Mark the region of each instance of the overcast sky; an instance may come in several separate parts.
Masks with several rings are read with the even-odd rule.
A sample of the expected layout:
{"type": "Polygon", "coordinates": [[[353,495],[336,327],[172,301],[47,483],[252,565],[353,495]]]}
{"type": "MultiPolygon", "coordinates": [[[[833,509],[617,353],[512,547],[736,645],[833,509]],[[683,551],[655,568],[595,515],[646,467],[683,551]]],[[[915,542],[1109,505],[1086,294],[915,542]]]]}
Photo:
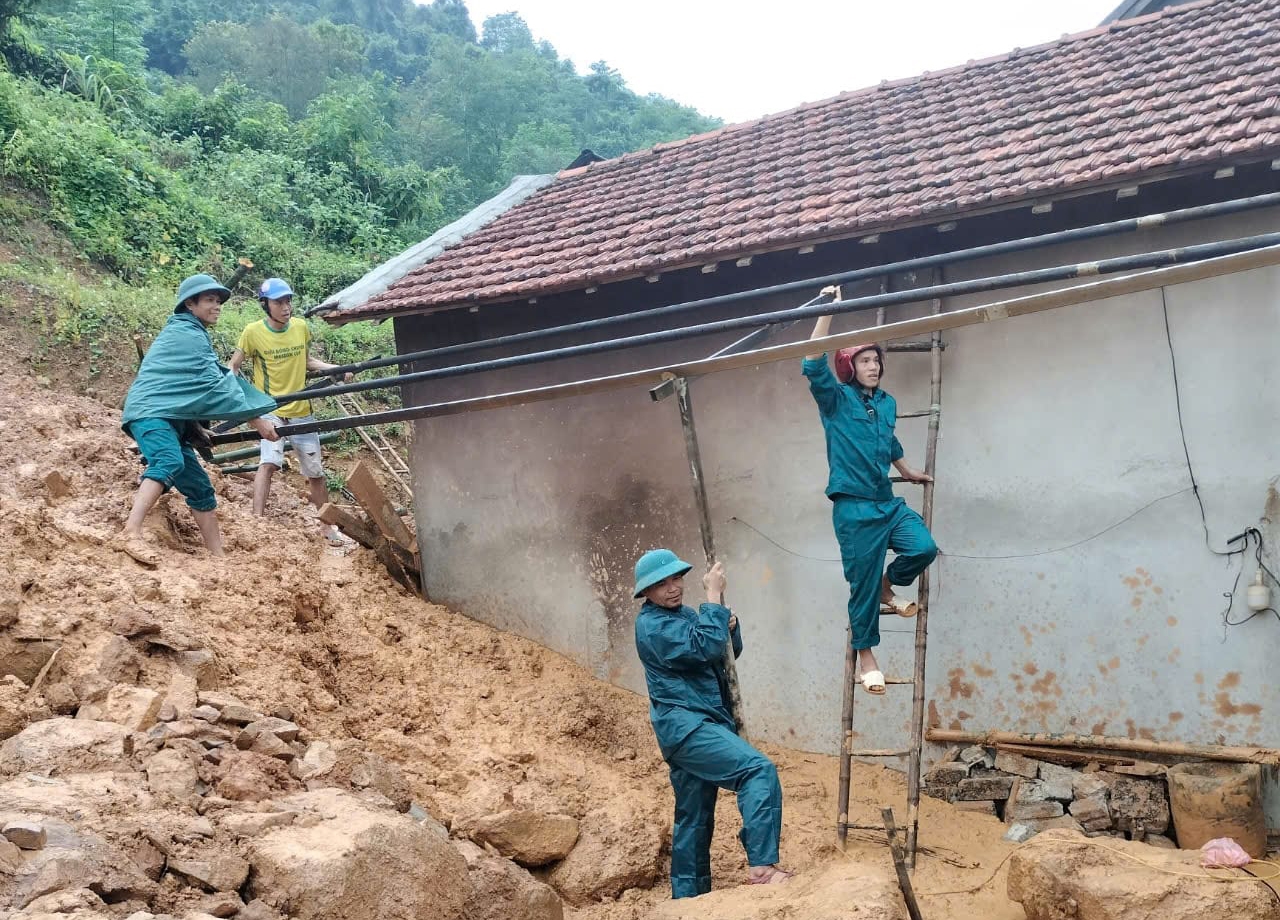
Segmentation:
{"type": "Polygon", "coordinates": [[[859,0],[782,0],[768,3],[751,0],[465,0],[477,27],[495,13],[518,11],[537,39],[548,41],[582,73],[593,61],[604,60],[620,72],[634,92],[661,94],[731,122],[744,121],[890,79],[898,79],[1037,44],[1096,27],[1120,0],[904,0],[870,3],[859,0]]]}

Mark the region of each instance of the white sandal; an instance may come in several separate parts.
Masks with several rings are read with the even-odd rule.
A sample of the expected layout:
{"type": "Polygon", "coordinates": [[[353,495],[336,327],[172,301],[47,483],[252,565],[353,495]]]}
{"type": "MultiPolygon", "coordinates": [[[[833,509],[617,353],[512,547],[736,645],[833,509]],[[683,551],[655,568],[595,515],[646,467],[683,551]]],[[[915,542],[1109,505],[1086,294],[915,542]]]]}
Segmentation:
{"type": "Polygon", "coordinates": [[[879,670],[873,670],[862,674],[856,675],[855,680],[862,685],[867,692],[873,695],[884,695],[886,691],[886,686],[884,674],[879,670]]]}

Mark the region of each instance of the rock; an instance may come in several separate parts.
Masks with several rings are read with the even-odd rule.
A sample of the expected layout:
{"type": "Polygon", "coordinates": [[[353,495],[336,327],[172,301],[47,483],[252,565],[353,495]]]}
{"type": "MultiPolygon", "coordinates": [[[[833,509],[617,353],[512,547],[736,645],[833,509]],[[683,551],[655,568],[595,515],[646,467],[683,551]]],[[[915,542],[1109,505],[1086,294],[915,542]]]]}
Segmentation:
{"type": "Polygon", "coordinates": [[[628,888],[651,888],[661,871],[662,861],[664,819],[653,812],[657,803],[642,800],[637,792],[615,799],[606,806],[588,813],[581,821],[579,838],[569,855],[552,869],[547,880],[569,904],[580,905],[607,897],[615,897],[628,888]]]}
{"type": "Polygon", "coordinates": [[[163,873],[165,865],[165,854],[149,841],[144,839],[135,842],[130,853],[133,862],[146,877],[153,881],[158,881],[163,873]]]}
{"type": "Polygon", "coordinates": [[[41,850],[47,842],[47,831],[40,823],[32,821],[10,821],[4,824],[0,832],[8,841],[24,850],[41,850]]]}
{"type": "Polygon", "coordinates": [[[979,801],[957,800],[954,804],[957,810],[971,812],[996,816],[996,802],[992,800],[979,801]]]}
{"type": "Polygon", "coordinates": [[[220,720],[239,725],[246,725],[262,718],[262,714],[246,706],[240,705],[230,705],[220,708],[220,720]]]}
{"type": "Polygon", "coordinates": [[[116,684],[137,684],[141,667],[141,657],[128,641],[119,635],[104,634],[92,640],[79,654],[73,656],[70,664],[64,660],[59,662],[81,700],[92,700],[98,697],[100,689],[104,692],[116,684]]]}
{"type": "Polygon", "coordinates": [[[1177,844],[1167,836],[1156,834],[1147,834],[1142,842],[1148,845],[1165,849],[1178,849],[1177,844]]]}
{"type": "Polygon", "coordinates": [[[217,670],[216,659],[212,653],[204,649],[176,652],[173,658],[179,671],[185,675],[192,677],[200,690],[211,690],[217,683],[217,670]]]}
{"type": "Polygon", "coordinates": [[[1039,767],[1039,778],[1045,794],[1048,798],[1064,801],[1069,801],[1074,797],[1073,789],[1075,777],[1082,775],[1069,768],[1047,763],[1041,763],[1039,767]]]}
{"type": "Polygon", "coordinates": [[[375,753],[364,750],[359,744],[349,742],[335,747],[338,763],[324,776],[324,785],[340,785],[347,784],[356,789],[367,789],[379,793],[393,803],[397,811],[406,812],[412,800],[408,781],[398,767],[388,762],[375,753]]]}
{"type": "Polygon", "coordinates": [[[297,818],[298,813],[293,811],[277,812],[243,813],[224,814],[219,819],[220,825],[230,833],[238,837],[255,837],[272,828],[288,826],[297,818]]]}
{"type": "Polygon", "coordinates": [[[283,915],[258,898],[249,902],[236,916],[237,920],[284,920],[283,915]]]}
{"type": "Polygon", "coordinates": [[[215,918],[227,918],[239,915],[245,905],[238,895],[228,892],[224,892],[204,897],[195,907],[196,911],[215,918]]]}
{"type": "Polygon", "coordinates": [[[1042,783],[1038,780],[1030,780],[1020,777],[1014,780],[1008,797],[1010,802],[1026,803],[1047,801],[1049,798],[1042,783]]]}
{"type": "Polygon", "coordinates": [[[50,775],[69,770],[112,769],[131,769],[126,745],[131,741],[129,729],[117,723],[59,717],[35,722],[0,745],[0,773],[38,772],[50,775]]]}
{"type": "Polygon", "coordinates": [[[1022,843],[1036,835],[1037,831],[1027,824],[1023,823],[1016,823],[1010,826],[1002,838],[1003,840],[1015,843],[1022,843]]]}
{"type": "Polygon", "coordinates": [[[236,746],[242,749],[251,749],[256,738],[263,734],[269,734],[286,743],[296,740],[300,729],[295,723],[274,717],[267,717],[250,723],[243,728],[235,739],[236,746]]]}
{"type": "MultiPolygon", "coordinates": [[[[18,622],[22,601],[22,590],[17,580],[9,576],[2,576],[0,580],[0,629],[8,629],[18,622]]],[[[8,673],[0,669],[0,674],[8,673]]]]}
{"type": "Polygon", "coordinates": [[[1007,823],[1026,822],[1031,819],[1045,819],[1059,817],[1064,814],[1062,803],[1057,801],[1023,802],[1015,802],[1011,800],[1005,806],[1005,819],[1007,823]]]}
{"type": "Polygon", "coordinates": [[[156,723],[159,710],[164,698],[154,690],[117,683],[108,693],[104,701],[86,703],[79,708],[76,718],[100,721],[115,722],[135,731],[145,731],[156,723]]]}
{"type": "Polygon", "coordinates": [[[66,497],[71,494],[73,490],[70,480],[59,470],[52,470],[42,478],[42,482],[49,496],[55,500],[66,497]]]}
{"type": "Polygon", "coordinates": [[[1116,775],[1112,773],[1094,774],[1110,787],[1109,803],[1115,827],[1140,837],[1144,833],[1163,834],[1168,830],[1170,822],[1170,812],[1163,781],[1116,775]]]}
{"type": "Polygon", "coordinates": [[[190,713],[198,707],[198,685],[196,679],[190,675],[175,671],[170,677],[169,684],[165,694],[165,700],[179,713],[184,715],[190,713]]]}
{"type": "Polygon", "coordinates": [[[963,763],[973,766],[978,764],[982,764],[987,767],[994,767],[994,756],[980,745],[972,745],[962,749],[959,753],[958,760],[963,763]]]}
{"type": "Polygon", "coordinates": [[[465,905],[465,916],[470,920],[563,920],[564,913],[561,899],[551,887],[538,881],[527,871],[509,860],[490,855],[470,841],[455,841],[456,847],[466,860],[469,871],[468,877],[475,891],[465,905]]]}
{"type": "Polygon", "coordinates": [[[162,625],[158,617],[147,611],[137,607],[129,607],[121,610],[113,617],[109,629],[115,634],[126,637],[132,637],[159,633],[162,625]]]}
{"type": "Polygon", "coordinates": [[[316,741],[308,745],[305,754],[291,765],[290,770],[296,778],[304,781],[323,776],[333,769],[338,762],[338,756],[331,744],[321,741],[316,741]]]}
{"type": "Polygon", "coordinates": [[[1002,800],[1009,798],[1014,777],[994,774],[985,776],[971,777],[961,781],[958,785],[955,797],[957,801],[1002,800]]]}
{"type": "Polygon", "coordinates": [[[962,762],[949,762],[935,765],[926,774],[925,778],[926,782],[931,782],[943,785],[956,785],[970,776],[970,765],[962,762]]]}
{"type": "Polygon", "coordinates": [[[0,675],[14,675],[29,686],[55,653],[59,650],[61,643],[53,640],[29,639],[11,635],[6,627],[6,632],[0,635],[0,675]]]}
{"type": "Polygon", "coordinates": [[[998,750],[995,757],[995,769],[1007,773],[1032,779],[1037,777],[1041,763],[1035,760],[1017,753],[1005,750],[998,750]]]}
{"type": "Polygon", "coordinates": [[[214,707],[206,705],[200,705],[191,710],[190,714],[193,719],[197,719],[211,723],[217,722],[220,717],[220,710],[214,707]]]}
{"type": "Polygon", "coordinates": [[[272,798],[299,789],[299,784],[289,773],[284,763],[276,759],[255,753],[228,748],[221,761],[201,777],[223,798],[235,801],[255,801],[272,798]]]}
{"type": "Polygon", "coordinates": [[[368,806],[349,793],[327,787],[282,799],[281,806],[317,816],[320,822],[309,828],[296,823],[247,842],[254,871],[250,886],[251,894],[277,909],[286,909],[292,920],[319,920],[340,917],[344,920],[415,920],[421,916],[438,920],[459,920],[472,891],[465,860],[452,846],[407,817],[368,806]]]}
{"type": "Polygon", "coordinates": [[[0,679],[0,740],[11,737],[19,732],[32,722],[49,716],[49,712],[28,699],[29,695],[27,686],[17,678],[11,675],[7,675],[0,679]]]}
{"type": "Polygon", "coordinates": [[[465,828],[465,832],[478,843],[491,845],[502,855],[525,867],[540,867],[564,859],[574,847],[579,835],[578,821],[570,815],[547,814],[526,810],[509,810],[480,818],[465,828]]]}
{"type": "Polygon", "coordinates": [[[23,914],[32,917],[43,915],[65,915],[81,909],[94,909],[105,908],[105,904],[100,897],[88,888],[71,888],[57,891],[36,898],[25,906],[23,914]]]}
{"type": "Polygon", "coordinates": [[[158,722],[171,722],[176,720],[178,716],[178,712],[175,706],[170,702],[166,701],[161,706],[156,717],[158,722]]]}
{"type": "Polygon", "coordinates": [[[23,855],[21,849],[0,836],[0,875],[7,874],[11,875],[17,872],[23,862],[23,855]]]}
{"type": "Polygon", "coordinates": [[[1068,815],[1063,815],[1054,817],[1041,819],[1025,819],[1019,822],[1028,827],[1037,834],[1046,830],[1061,829],[1070,830],[1079,833],[1083,833],[1083,828],[1076,819],[1068,815]]]}
{"type": "Polygon", "coordinates": [[[158,798],[181,802],[186,802],[196,796],[199,778],[195,764],[190,756],[179,749],[167,748],[147,759],[144,767],[147,777],[149,790],[158,798]]]}
{"type": "Polygon", "coordinates": [[[169,872],[178,874],[209,890],[216,891],[235,891],[243,885],[249,874],[250,864],[245,860],[229,855],[214,855],[203,859],[169,859],[167,868],[169,872]]]}
{"type": "Polygon", "coordinates": [[[1043,833],[1034,844],[1017,850],[1010,859],[1007,886],[1009,898],[1020,903],[1028,920],[1144,920],[1204,920],[1208,917],[1247,917],[1251,920],[1280,920],[1280,903],[1264,884],[1224,884],[1201,872],[1198,852],[1170,850],[1157,853],[1141,844],[1125,841],[1109,841],[1106,849],[1094,845],[1074,832],[1056,830],[1043,833]],[[1168,871],[1135,870],[1134,859],[1168,871]],[[1128,857],[1112,850],[1122,850],[1128,857]]]}
{"type": "Polygon", "coordinates": [[[287,722],[293,722],[295,718],[294,710],[290,707],[282,704],[276,707],[272,712],[272,716],[287,722]]]}
{"type": "Polygon", "coordinates": [[[297,757],[296,752],[287,744],[271,733],[263,732],[252,737],[247,749],[255,753],[271,757],[287,762],[291,761],[297,757]]]}
{"type": "Polygon", "coordinates": [[[79,699],[74,690],[69,683],[60,681],[47,684],[40,691],[48,706],[56,715],[74,715],[79,706],[79,699]]]}
{"type": "Polygon", "coordinates": [[[123,850],[79,826],[74,826],[53,818],[43,818],[41,822],[48,834],[46,845],[42,850],[28,852],[19,871],[8,886],[0,886],[0,908],[6,901],[19,906],[28,904],[40,897],[68,889],[88,888],[104,901],[115,904],[135,898],[147,900],[155,894],[155,884],[147,879],[123,850]]]}

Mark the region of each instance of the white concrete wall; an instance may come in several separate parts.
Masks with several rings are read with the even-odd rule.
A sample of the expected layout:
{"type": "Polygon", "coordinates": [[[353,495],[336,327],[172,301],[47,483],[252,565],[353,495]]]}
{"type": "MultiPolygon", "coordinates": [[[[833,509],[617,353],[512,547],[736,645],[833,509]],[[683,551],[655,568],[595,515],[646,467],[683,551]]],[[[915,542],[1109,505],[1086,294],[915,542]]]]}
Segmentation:
{"type": "MultiPolygon", "coordinates": [[[[1182,449],[1159,291],[947,332],[934,532],[944,554],[935,565],[927,685],[931,719],[948,728],[1091,732],[1185,741],[1280,746],[1280,690],[1272,679],[1280,643],[1280,619],[1270,613],[1229,629],[1223,625],[1223,592],[1231,589],[1241,562],[1208,552],[1182,449]]],[[[661,542],[694,558],[699,550],[674,403],[650,405],[643,390],[420,423],[415,461],[423,551],[434,597],[566,652],[627,687],[640,689],[639,673],[625,645],[627,599],[616,590],[636,551],[661,542]]],[[[739,670],[754,736],[832,754],[838,749],[846,589],[831,528],[821,427],[797,361],[716,375],[692,384],[713,515],[747,645],[739,670]]],[[[1273,570],[1280,561],[1275,480],[1280,473],[1280,375],[1273,358],[1280,335],[1280,270],[1271,269],[1179,286],[1166,291],[1187,439],[1215,548],[1248,526],[1263,526],[1273,570]]],[[[1274,230],[1280,213],[1271,211],[955,266],[946,275],[953,280],[1274,230]]],[[[911,692],[903,688],[878,701],[859,696],[855,728],[866,747],[899,746],[907,734],[911,692]]],[[[891,354],[885,384],[904,411],[928,404],[928,356],[891,354]]],[[[880,658],[887,674],[911,674],[912,624],[885,619],[880,658]]],[[[898,425],[909,462],[922,466],[927,421],[919,418],[898,425]]],[[[1251,562],[1240,581],[1233,617],[1242,618],[1251,562]]],[[[990,301],[1004,294],[957,300],[948,309],[990,301]]]]}

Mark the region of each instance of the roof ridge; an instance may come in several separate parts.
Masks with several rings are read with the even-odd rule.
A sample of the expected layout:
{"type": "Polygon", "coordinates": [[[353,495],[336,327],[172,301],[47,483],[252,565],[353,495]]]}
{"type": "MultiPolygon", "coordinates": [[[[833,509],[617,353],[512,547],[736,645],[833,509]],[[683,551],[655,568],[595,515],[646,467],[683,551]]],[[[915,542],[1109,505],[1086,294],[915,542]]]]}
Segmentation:
{"type": "Polygon", "coordinates": [[[1167,16],[1180,15],[1211,6],[1219,0],[1194,0],[1188,3],[1167,7],[1139,17],[1106,24],[1075,33],[1065,33],[1058,38],[1027,47],[1018,46],[1008,51],[935,70],[891,80],[883,79],[879,83],[844,91],[826,98],[798,104],[790,108],[741,122],[734,122],[706,132],[656,144],[651,147],[628,152],[578,168],[557,172],[557,179],[580,175],[593,167],[602,167],[630,157],[637,157],[664,152],[733,132],[751,129],[763,123],[827,106],[871,93],[889,90],[1003,62],[1018,56],[1045,51],[1052,48],[1114,32],[1120,32],[1153,22],[1167,16]]]}

